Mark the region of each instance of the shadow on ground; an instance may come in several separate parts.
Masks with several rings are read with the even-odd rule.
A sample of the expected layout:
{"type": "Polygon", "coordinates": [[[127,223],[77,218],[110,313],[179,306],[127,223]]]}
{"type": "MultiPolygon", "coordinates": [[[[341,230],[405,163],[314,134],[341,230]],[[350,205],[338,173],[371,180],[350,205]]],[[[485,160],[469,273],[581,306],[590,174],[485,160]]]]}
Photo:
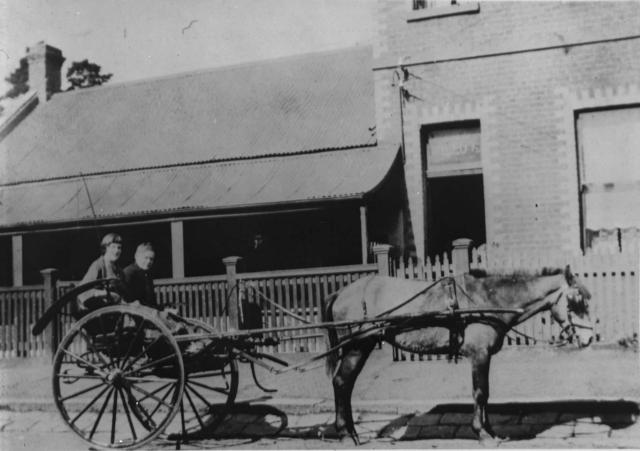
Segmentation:
{"type": "Polygon", "coordinates": [[[255,441],[263,438],[276,436],[286,429],[288,422],[287,414],[272,406],[259,404],[251,405],[247,403],[240,403],[226,409],[225,413],[219,420],[197,433],[186,437],[182,437],[181,441],[190,441],[206,439],[247,439],[247,442],[255,441]]]}
{"type": "MultiPolygon", "coordinates": [[[[640,410],[638,403],[628,401],[570,401],[490,404],[488,410],[490,420],[496,433],[513,441],[544,437],[567,438],[591,434],[610,434],[611,430],[626,428],[636,423],[640,410]]],[[[439,404],[426,413],[418,413],[396,417],[392,415],[364,414],[357,423],[358,432],[365,441],[373,439],[410,440],[437,439],[477,439],[470,427],[473,413],[473,404],[467,403],[439,404]]],[[[270,437],[317,438],[336,439],[332,425],[328,422],[314,423],[310,420],[303,425],[289,426],[288,415],[273,406],[261,405],[239,404],[230,409],[221,421],[191,439],[217,439],[221,440],[240,439],[247,443],[270,437]]],[[[327,420],[332,415],[322,415],[327,420]]],[[[311,414],[307,420],[313,419],[311,414]]]]}
{"type": "MultiPolygon", "coordinates": [[[[607,433],[613,429],[623,429],[636,423],[640,411],[638,403],[627,401],[585,401],[576,401],[490,404],[488,409],[489,419],[497,435],[512,440],[524,440],[534,438],[552,429],[555,438],[567,438],[585,434],[598,434],[607,433]]],[[[385,425],[378,433],[378,437],[390,437],[399,440],[426,439],[476,439],[470,426],[473,414],[473,403],[439,404],[428,412],[402,416],[385,425]]]]}

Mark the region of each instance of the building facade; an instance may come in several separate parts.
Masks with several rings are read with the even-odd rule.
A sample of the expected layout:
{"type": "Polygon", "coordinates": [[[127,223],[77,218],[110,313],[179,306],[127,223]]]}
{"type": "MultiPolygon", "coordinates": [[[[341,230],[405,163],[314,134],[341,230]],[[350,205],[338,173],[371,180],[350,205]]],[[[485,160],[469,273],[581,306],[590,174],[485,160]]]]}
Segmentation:
{"type": "Polygon", "coordinates": [[[381,0],[378,4],[377,36],[374,47],[374,70],[378,139],[404,142],[405,172],[415,250],[419,257],[436,254],[445,249],[451,238],[462,234],[492,250],[515,252],[574,251],[600,247],[624,248],[637,242],[640,218],[640,57],[640,5],[636,2],[428,2],[405,0],[381,0]]]}

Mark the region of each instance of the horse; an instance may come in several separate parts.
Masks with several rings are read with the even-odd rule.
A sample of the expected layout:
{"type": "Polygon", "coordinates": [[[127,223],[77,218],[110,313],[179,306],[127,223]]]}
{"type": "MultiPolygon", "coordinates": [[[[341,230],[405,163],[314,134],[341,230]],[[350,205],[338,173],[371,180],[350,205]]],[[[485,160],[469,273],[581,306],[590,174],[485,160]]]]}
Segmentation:
{"type": "Polygon", "coordinates": [[[593,338],[593,329],[589,314],[588,301],[592,296],[567,265],[566,269],[544,270],[538,274],[520,272],[507,275],[492,275],[472,273],[444,278],[434,283],[381,276],[364,277],[347,286],[329,301],[324,312],[326,321],[353,321],[354,326],[339,330],[335,328],[327,330],[330,349],[337,349],[328,355],[326,363],[328,374],[332,375],[335,405],[335,431],[339,438],[351,437],[356,444],[360,444],[354,425],[351,406],[351,397],[355,382],[373,348],[381,339],[404,350],[421,354],[450,352],[468,357],[472,366],[472,394],[474,402],[474,413],[471,426],[483,444],[494,445],[500,440],[492,430],[486,410],[489,396],[489,373],[491,357],[501,349],[506,333],[513,327],[540,312],[548,310],[565,333],[581,347],[589,346],[593,338]],[[389,319],[388,326],[381,329],[371,326],[367,319],[389,319]],[[457,310],[471,312],[472,308],[477,313],[454,315],[457,310]],[[450,312],[450,315],[432,315],[437,312],[450,312]],[[393,323],[393,317],[407,320],[393,323]]]}

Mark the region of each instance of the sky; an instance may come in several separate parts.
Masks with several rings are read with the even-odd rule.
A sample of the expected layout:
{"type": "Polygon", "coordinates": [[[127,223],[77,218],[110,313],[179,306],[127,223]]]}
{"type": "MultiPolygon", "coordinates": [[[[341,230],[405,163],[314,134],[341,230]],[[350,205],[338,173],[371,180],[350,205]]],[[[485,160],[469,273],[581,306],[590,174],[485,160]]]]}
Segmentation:
{"type": "Polygon", "coordinates": [[[374,0],[56,0],[0,0],[0,92],[7,88],[4,78],[18,67],[20,58],[24,56],[26,48],[41,40],[60,49],[66,58],[62,76],[71,62],[87,59],[100,65],[103,73],[114,73],[111,83],[155,77],[195,70],[296,54],[327,50],[371,43],[374,27],[374,0]]]}

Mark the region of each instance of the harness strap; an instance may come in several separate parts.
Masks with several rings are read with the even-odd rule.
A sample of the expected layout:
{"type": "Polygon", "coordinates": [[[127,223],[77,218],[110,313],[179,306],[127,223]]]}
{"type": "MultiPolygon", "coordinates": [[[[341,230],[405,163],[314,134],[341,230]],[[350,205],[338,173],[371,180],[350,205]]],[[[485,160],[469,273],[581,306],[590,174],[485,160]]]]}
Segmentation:
{"type": "Polygon", "coordinates": [[[425,288],[419,291],[415,294],[403,302],[375,316],[375,318],[379,318],[383,316],[387,315],[399,309],[413,301],[420,296],[438,284],[444,282],[445,280],[454,279],[450,276],[449,276],[439,279],[431,284],[425,288]]]}

